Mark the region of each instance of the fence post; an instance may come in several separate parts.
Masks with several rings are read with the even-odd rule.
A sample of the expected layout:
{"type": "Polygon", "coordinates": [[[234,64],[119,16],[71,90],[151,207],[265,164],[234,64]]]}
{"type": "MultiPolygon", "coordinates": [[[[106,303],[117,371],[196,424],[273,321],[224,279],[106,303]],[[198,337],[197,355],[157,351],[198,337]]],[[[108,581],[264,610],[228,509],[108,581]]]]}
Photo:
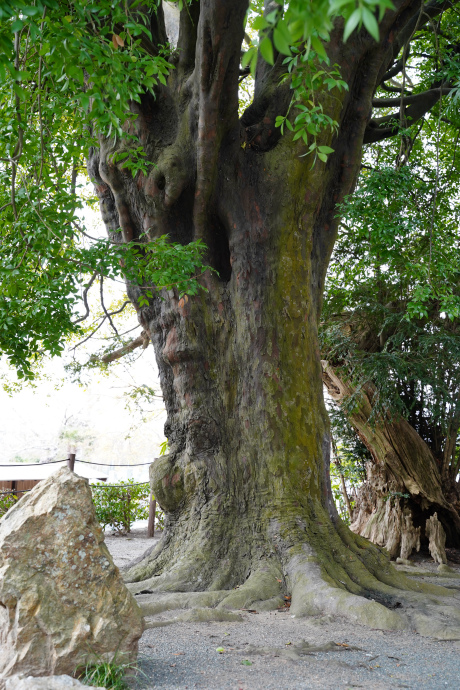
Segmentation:
{"type": "Polygon", "coordinates": [[[153,498],[153,494],[150,494],[149,509],[148,532],[148,538],[154,538],[155,526],[156,502],[153,498]]]}
{"type": "Polygon", "coordinates": [[[77,454],[69,452],[69,456],[67,461],[67,465],[69,469],[73,472],[74,472],[74,468],[76,455],[77,454]]]}

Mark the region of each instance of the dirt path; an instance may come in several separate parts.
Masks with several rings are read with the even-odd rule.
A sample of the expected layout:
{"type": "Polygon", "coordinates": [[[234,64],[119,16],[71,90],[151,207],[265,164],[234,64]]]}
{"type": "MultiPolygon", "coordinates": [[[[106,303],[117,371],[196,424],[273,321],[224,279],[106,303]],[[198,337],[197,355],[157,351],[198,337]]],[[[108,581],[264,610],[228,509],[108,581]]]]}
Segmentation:
{"type": "MultiPolygon", "coordinates": [[[[139,655],[141,674],[131,684],[133,690],[169,690],[198,688],[204,690],[289,690],[365,688],[369,690],[388,690],[394,688],[409,688],[413,690],[460,690],[460,641],[435,641],[412,633],[384,632],[354,625],[347,621],[326,616],[296,619],[288,612],[256,613],[238,612],[242,622],[201,622],[192,620],[168,624],[184,611],[168,611],[155,617],[155,628],[146,630],[140,642],[139,655]]],[[[106,541],[117,565],[122,567],[152,545],[153,540],[145,538],[145,532],[137,530],[127,538],[110,536],[106,541]]],[[[420,565],[429,566],[429,562],[418,559],[420,565]]],[[[188,612],[188,616],[193,619],[194,613],[188,612]]],[[[459,565],[453,566],[460,573],[459,565]]]]}

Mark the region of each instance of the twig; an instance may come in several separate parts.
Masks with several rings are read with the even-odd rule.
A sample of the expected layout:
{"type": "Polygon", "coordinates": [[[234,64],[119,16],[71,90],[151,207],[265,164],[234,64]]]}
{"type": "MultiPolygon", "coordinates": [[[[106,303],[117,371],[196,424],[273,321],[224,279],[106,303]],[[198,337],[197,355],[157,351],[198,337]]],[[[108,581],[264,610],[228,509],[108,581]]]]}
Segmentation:
{"type": "Polygon", "coordinates": [[[104,274],[100,273],[100,300],[104,313],[108,319],[111,327],[115,333],[118,338],[119,336],[118,332],[111,318],[111,314],[109,314],[106,308],[104,303],[103,292],[103,275],[104,274]]]}

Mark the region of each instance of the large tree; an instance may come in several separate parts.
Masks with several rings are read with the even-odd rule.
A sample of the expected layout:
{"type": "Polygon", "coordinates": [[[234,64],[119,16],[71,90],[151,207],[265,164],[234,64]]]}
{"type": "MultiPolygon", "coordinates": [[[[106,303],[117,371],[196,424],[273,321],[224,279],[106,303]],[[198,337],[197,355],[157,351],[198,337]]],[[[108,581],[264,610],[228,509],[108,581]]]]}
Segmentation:
{"type": "MultiPolygon", "coordinates": [[[[91,97],[107,119],[91,131],[95,139],[87,165],[99,197],[103,217],[112,243],[135,243],[142,256],[142,243],[166,235],[181,246],[198,239],[206,243],[209,269],[200,281],[207,290],[188,297],[172,287],[155,294],[149,282],[130,275],[128,293],[155,348],[168,418],[166,430],[171,452],[151,465],[151,484],[157,499],[166,512],[166,529],[159,545],[127,574],[134,592],[177,592],[168,605],[208,605],[224,607],[276,606],[283,591],[292,595],[292,614],[339,613],[375,627],[398,629],[413,625],[419,632],[445,637],[458,636],[458,629],[435,621],[436,605],[453,592],[410,581],[392,568],[384,552],[344,527],[335,510],[328,477],[330,437],[323,397],[317,333],[325,274],[336,236],[338,204],[353,190],[360,167],[363,143],[395,135],[401,119],[419,120],[453,84],[451,76],[415,96],[397,98],[396,110],[383,118],[371,117],[375,89],[397,74],[412,36],[429,22],[436,22],[447,8],[447,2],[398,0],[385,12],[381,2],[378,29],[372,3],[291,2],[282,20],[283,6],[270,0],[264,5],[259,50],[248,55],[255,75],[253,100],[240,117],[237,86],[249,69],[240,64],[248,0],[202,0],[183,5],[177,47],[166,60],[172,69],[152,88],[138,89],[130,106],[133,117],[124,126],[124,136],[112,136],[110,107],[119,108],[116,93],[100,97],[89,72],[85,78],[91,97]],[[141,146],[146,164],[132,175],[123,162],[141,146]]],[[[162,7],[140,6],[149,22],[142,44],[153,65],[168,40],[162,7]]],[[[95,38],[109,27],[115,53],[123,54],[130,30],[101,18],[93,32],[95,38]]],[[[152,594],[139,595],[147,612],[152,594]]],[[[104,62],[108,80],[115,68],[104,62]]]]}

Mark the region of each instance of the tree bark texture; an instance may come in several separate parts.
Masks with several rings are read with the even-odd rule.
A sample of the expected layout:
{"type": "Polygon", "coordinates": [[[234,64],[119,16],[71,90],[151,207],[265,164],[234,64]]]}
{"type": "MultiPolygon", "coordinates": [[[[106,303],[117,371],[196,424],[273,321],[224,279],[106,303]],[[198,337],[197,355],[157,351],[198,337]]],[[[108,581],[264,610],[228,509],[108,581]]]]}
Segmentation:
{"type": "MultiPolygon", "coordinates": [[[[351,530],[386,548],[392,557],[408,558],[408,545],[415,549],[418,543],[414,530],[418,530],[422,544],[428,547],[429,536],[426,532],[427,520],[436,513],[446,535],[448,547],[458,547],[460,543],[460,503],[457,486],[449,474],[444,475],[430,448],[409,423],[400,416],[372,421],[372,408],[373,388],[371,384],[361,388],[359,403],[346,416],[372,455],[372,462],[367,463],[367,479],[356,493],[351,530]]],[[[343,374],[327,361],[323,361],[323,381],[331,397],[339,403],[352,395],[353,391],[343,374]]]]}
{"type": "MultiPolygon", "coordinates": [[[[286,112],[290,97],[288,84],[279,84],[283,57],[277,56],[274,68],[259,59],[253,103],[239,120],[238,113],[239,60],[247,1],[201,0],[182,13],[175,67],[166,87],[132,108],[138,116],[132,128],[154,165],[147,177],[139,173],[133,181],[111,158],[117,144],[103,139],[90,156],[89,169],[99,195],[103,217],[112,238],[138,239],[144,231],[151,238],[168,233],[171,240],[185,243],[201,237],[208,246],[208,262],[219,272],[204,275],[206,291],[185,301],[173,290],[164,290],[137,313],[155,348],[168,417],[165,429],[171,452],[151,465],[152,492],[167,515],[161,543],[126,574],[146,613],[161,610],[161,606],[277,607],[286,593],[292,594],[292,614],[339,613],[380,628],[422,627],[431,614],[425,611],[417,623],[410,612],[393,612],[394,601],[411,600],[423,586],[394,571],[380,549],[350,532],[338,519],[331,495],[328,472],[330,440],[328,420],[323,401],[317,327],[324,277],[337,230],[336,204],[351,192],[359,169],[362,144],[380,71],[391,61],[395,31],[419,11],[418,2],[395,2],[397,10],[385,16],[380,45],[363,32],[345,45],[341,42],[342,26],[337,26],[328,45],[331,63],[340,63],[350,92],[318,95],[326,112],[340,123],[338,137],[325,132],[319,144],[332,144],[335,151],[324,166],[299,158],[306,148],[274,127],[275,116],[286,112]],[[176,592],[173,604],[162,603],[149,592],[176,592]]],[[[141,289],[129,284],[128,293],[135,305],[141,289]]]]}

